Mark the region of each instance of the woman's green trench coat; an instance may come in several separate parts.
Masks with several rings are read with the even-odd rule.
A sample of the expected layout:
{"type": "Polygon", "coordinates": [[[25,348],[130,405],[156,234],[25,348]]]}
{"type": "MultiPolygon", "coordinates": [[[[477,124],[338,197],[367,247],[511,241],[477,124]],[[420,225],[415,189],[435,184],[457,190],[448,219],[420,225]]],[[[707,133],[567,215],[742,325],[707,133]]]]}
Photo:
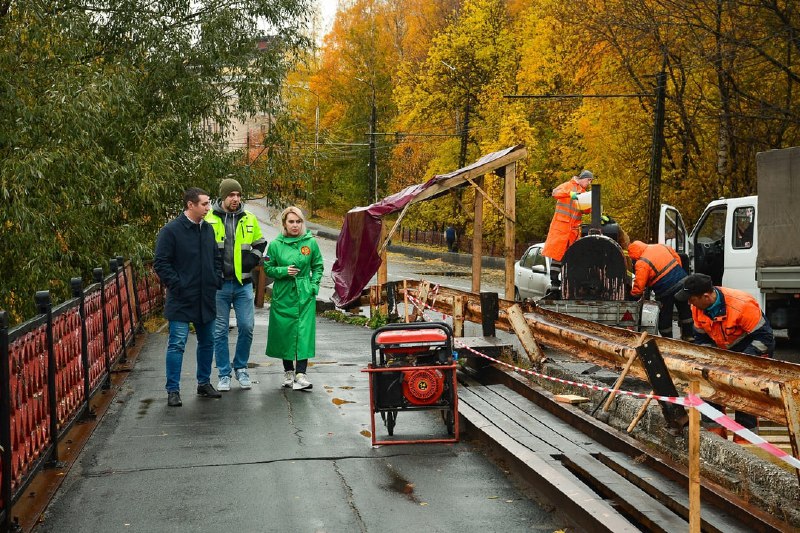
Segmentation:
{"type": "Polygon", "coordinates": [[[280,235],[269,244],[267,252],[268,260],[265,264],[266,275],[274,279],[270,309],[266,354],[271,357],[291,360],[298,359],[308,359],[315,356],[316,297],[324,268],[322,256],[317,243],[309,230],[305,234],[295,237],[280,235]],[[299,273],[294,277],[286,273],[290,264],[299,269],[299,273]]]}

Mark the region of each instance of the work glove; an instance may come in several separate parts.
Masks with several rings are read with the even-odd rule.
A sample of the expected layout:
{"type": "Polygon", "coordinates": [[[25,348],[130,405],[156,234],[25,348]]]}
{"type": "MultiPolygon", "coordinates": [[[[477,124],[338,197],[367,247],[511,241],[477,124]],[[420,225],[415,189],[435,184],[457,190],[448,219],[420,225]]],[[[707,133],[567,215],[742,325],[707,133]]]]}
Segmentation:
{"type": "Polygon", "coordinates": [[[609,222],[610,220],[610,218],[606,215],[601,215],[601,223],[605,224],[609,222]]]}
{"type": "Polygon", "coordinates": [[[576,200],[578,197],[578,193],[574,192],[576,191],[571,191],[570,193],[570,197],[572,200],[576,200]]]}

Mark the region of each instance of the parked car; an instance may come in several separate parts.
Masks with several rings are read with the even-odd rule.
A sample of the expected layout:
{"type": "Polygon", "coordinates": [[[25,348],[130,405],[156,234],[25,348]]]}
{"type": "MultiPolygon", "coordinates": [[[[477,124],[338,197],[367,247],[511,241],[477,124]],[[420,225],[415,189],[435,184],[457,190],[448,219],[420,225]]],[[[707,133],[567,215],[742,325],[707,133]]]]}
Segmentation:
{"type": "Polygon", "coordinates": [[[538,300],[548,293],[551,287],[549,271],[550,262],[550,258],[543,256],[541,253],[545,243],[538,243],[529,247],[522,256],[520,260],[515,263],[514,268],[515,300],[538,300]]]}

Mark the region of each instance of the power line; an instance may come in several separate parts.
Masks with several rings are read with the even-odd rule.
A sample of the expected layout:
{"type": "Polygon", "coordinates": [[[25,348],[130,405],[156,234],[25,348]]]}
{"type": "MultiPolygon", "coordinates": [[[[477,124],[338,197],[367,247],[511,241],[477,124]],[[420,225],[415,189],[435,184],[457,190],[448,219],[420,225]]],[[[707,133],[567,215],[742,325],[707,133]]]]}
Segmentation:
{"type": "Polygon", "coordinates": [[[634,93],[632,94],[548,94],[538,95],[526,94],[504,95],[503,98],[516,99],[556,99],[579,98],[619,98],[642,97],[653,97],[654,93],[634,93]]]}

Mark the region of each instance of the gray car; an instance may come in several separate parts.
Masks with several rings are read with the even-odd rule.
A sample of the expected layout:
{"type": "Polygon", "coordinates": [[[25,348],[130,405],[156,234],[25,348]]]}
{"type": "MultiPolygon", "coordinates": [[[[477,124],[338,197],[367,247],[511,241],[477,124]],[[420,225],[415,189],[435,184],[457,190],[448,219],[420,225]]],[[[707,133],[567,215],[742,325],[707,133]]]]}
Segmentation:
{"type": "Polygon", "coordinates": [[[551,288],[549,272],[550,258],[543,256],[541,253],[544,243],[538,243],[529,247],[522,256],[520,260],[515,263],[514,268],[515,300],[537,300],[543,297],[551,288]]]}

